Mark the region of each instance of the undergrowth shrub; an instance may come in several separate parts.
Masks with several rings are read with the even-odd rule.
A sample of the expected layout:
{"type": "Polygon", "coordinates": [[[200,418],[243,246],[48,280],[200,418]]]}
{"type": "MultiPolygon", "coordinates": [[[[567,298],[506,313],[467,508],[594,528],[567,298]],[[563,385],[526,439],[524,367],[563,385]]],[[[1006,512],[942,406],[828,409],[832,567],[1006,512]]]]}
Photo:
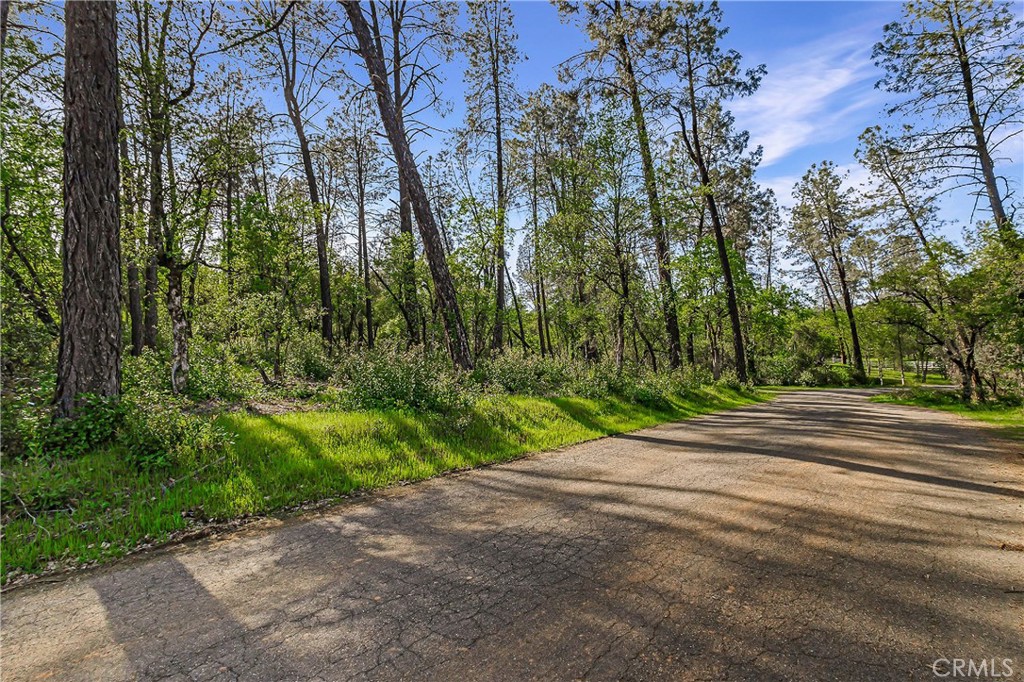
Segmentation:
{"type": "Polygon", "coordinates": [[[228,344],[202,343],[195,343],[190,350],[190,369],[188,383],[188,394],[196,400],[213,400],[218,399],[235,400],[252,396],[259,392],[260,386],[255,371],[247,369],[240,364],[233,349],[228,344]]]}
{"type": "Polygon", "coordinates": [[[922,387],[911,387],[894,390],[889,395],[892,399],[910,401],[916,404],[935,407],[956,406],[968,408],[984,408],[988,406],[997,405],[1009,407],[1019,407],[1024,405],[1024,401],[1019,396],[1007,395],[977,403],[965,402],[958,390],[945,390],[920,386],[922,387]]]}
{"type": "MultiPolygon", "coordinates": [[[[123,446],[130,461],[142,468],[149,469],[192,465],[202,453],[222,449],[231,443],[230,435],[215,425],[213,415],[196,414],[187,397],[174,395],[170,389],[170,376],[165,362],[153,350],[145,349],[139,357],[126,356],[123,363],[123,393],[120,403],[121,422],[116,434],[116,442],[123,446]]],[[[220,354],[211,347],[196,343],[193,348],[189,387],[190,397],[203,399],[235,396],[246,392],[248,384],[238,376],[244,371],[231,356],[220,354]]]]}
{"type": "Polygon", "coordinates": [[[758,365],[758,378],[763,384],[784,386],[798,384],[798,378],[801,372],[794,357],[787,355],[779,355],[762,359],[758,365]]]}
{"type": "Polygon", "coordinates": [[[804,386],[852,386],[856,384],[852,371],[846,365],[832,365],[826,366],[811,367],[800,372],[796,380],[796,384],[804,386]]]}
{"type": "Polygon", "coordinates": [[[5,468],[3,483],[0,487],[0,504],[3,508],[5,517],[14,518],[23,515],[37,515],[74,506],[82,495],[82,482],[78,477],[70,476],[64,467],[53,466],[52,461],[44,458],[31,457],[15,463],[9,463],[5,468]]]}
{"type": "Polygon", "coordinates": [[[506,354],[480,361],[472,374],[472,380],[486,390],[512,394],[550,396],[575,396],[595,399],[616,396],[652,407],[667,405],[667,395],[673,390],[682,390],[683,384],[681,378],[656,375],[639,366],[627,366],[620,371],[613,363],[590,363],[515,353],[506,354]]]}
{"type": "Polygon", "coordinates": [[[510,352],[492,358],[482,359],[477,363],[472,375],[472,380],[483,387],[510,394],[531,395],[546,395],[566,385],[570,374],[566,364],[548,357],[544,358],[536,355],[527,355],[520,352],[510,352]]]}
{"type": "Polygon", "coordinates": [[[345,409],[389,409],[423,411],[446,414],[467,410],[474,403],[475,393],[462,376],[452,370],[448,361],[436,356],[428,357],[413,351],[395,353],[374,351],[351,354],[339,358],[336,378],[339,384],[338,404],[345,409]]]}
{"type": "Polygon", "coordinates": [[[734,369],[727,369],[721,373],[719,379],[714,382],[714,385],[734,390],[739,390],[743,388],[743,384],[739,379],[734,369]]]}
{"type": "Polygon", "coordinates": [[[128,457],[142,468],[189,467],[195,464],[202,455],[220,450],[231,444],[231,434],[216,425],[213,416],[193,413],[183,399],[169,394],[158,392],[135,392],[124,397],[122,401],[123,421],[117,440],[125,449],[128,457]]]}
{"type": "Polygon", "coordinates": [[[79,402],[73,419],[57,419],[40,430],[43,454],[51,456],[76,457],[111,441],[117,433],[122,424],[123,410],[121,404],[115,399],[88,394],[79,395],[79,402]]]}
{"type": "Polygon", "coordinates": [[[50,406],[52,400],[55,382],[55,373],[42,374],[34,380],[27,379],[11,381],[12,389],[4,391],[0,400],[0,452],[5,459],[43,455],[43,445],[42,436],[52,417],[50,406]]]}
{"type": "Polygon", "coordinates": [[[303,334],[292,340],[290,345],[287,366],[289,373],[310,381],[325,381],[329,379],[333,372],[332,364],[325,351],[321,337],[317,334],[308,333],[303,334]]]}

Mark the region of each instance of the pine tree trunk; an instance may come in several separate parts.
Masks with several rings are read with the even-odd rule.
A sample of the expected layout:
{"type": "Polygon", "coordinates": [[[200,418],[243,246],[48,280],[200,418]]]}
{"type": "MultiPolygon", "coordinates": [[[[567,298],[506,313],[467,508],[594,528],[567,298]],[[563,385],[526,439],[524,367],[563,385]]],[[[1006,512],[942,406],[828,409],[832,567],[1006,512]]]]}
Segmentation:
{"type": "MultiPolygon", "coordinates": [[[[657,261],[668,347],[670,367],[674,370],[680,366],[680,335],[675,291],[672,282],[669,266],[671,255],[665,230],[649,138],[635,75],[627,42],[624,36],[619,36],[618,49],[623,66],[623,76],[630,96],[633,118],[637,133],[643,172],[645,189],[648,196],[648,205],[657,261]]],[[[617,14],[621,4],[616,0],[615,5],[617,14]]]]}
{"type": "Polygon", "coordinates": [[[139,268],[133,259],[128,265],[127,272],[128,287],[129,291],[128,297],[131,341],[131,354],[136,357],[141,355],[144,345],[144,312],[142,302],[142,295],[139,268]]]}
{"type": "Polygon", "coordinates": [[[837,258],[837,269],[840,281],[840,285],[844,306],[850,327],[854,370],[858,381],[865,381],[866,375],[855,317],[852,297],[846,275],[845,266],[837,258]]]}
{"type": "Polygon", "coordinates": [[[380,112],[399,170],[409,190],[412,207],[420,233],[442,315],[448,348],[455,367],[472,370],[474,364],[467,338],[454,284],[448,267],[440,234],[402,124],[396,113],[388,82],[384,61],[374,42],[368,25],[358,2],[345,2],[344,6],[375,91],[380,112]]]}
{"type": "MultiPolygon", "coordinates": [[[[738,381],[745,383],[748,379],[747,372],[748,368],[738,301],[723,226],[714,193],[710,175],[709,165],[705,155],[699,132],[696,89],[694,83],[693,67],[688,58],[689,113],[692,142],[683,130],[688,153],[698,170],[713,228],[717,250],[727,295],[727,304],[733,338],[733,344],[738,381]]],[[[683,119],[680,111],[681,124],[683,119]]]]}
{"type": "Polygon", "coordinates": [[[946,8],[956,55],[958,59],[971,128],[975,143],[974,148],[977,154],[984,184],[999,237],[1008,245],[1012,242],[1013,231],[1010,226],[1003,204],[985,130],[977,106],[973,77],[968,48],[963,38],[964,30],[958,13],[954,18],[953,13],[954,4],[947,3],[946,8]]]}
{"type": "Polygon", "coordinates": [[[503,349],[505,313],[505,276],[506,264],[505,241],[506,210],[504,172],[502,120],[499,73],[497,57],[494,56],[492,66],[492,84],[495,107],[496,178],[497,206],[495,237],[496,290],[495,301],[495,319],[491,349],[499,352],[503,349]]]}
{"type": "MultiPolygon", "coordinates": [[[[525,330],[521,308],[515,286],[512,280],[510,271],[505,267],[506,277],[509,291],[512,297],[519,331],[518,335],[522,344],[522,348],[524,352],[530,348],[525,337],[525,330]]],[[[509,339],[509,347],[512,348],[512,332],[509,339]]]]}
{"type": "Polygon", "coordinates": [[[544,312],[541,293],[543,280],[539,255],[538,190],[536,156],[535,149],[531,165],[531,207],[533,227],[532,237],[533,241],[533,262],[535,298],[535,307],[537,315],[537,325],[541,358],[545,357],[548,349],[545,337],[544,312]]]}
{"type": "MultiPolygon", "coordinates": [[[[710,193],[706,197],[711,215],[717,249],[727,294],[727,304],[732,332],[737,375],[740,382],[746,383],[748,379],[747,372],[748,368],[738,303],[730,261],[722,227],[714,197],[710,193]]],[[[704,185],[710,188],[710,183],[704,185]]]]}
{"type": "Polygon", "coordinates": [[[145,272],[144,303],[145,313],[143,333],[143,341],[145,348],[156,349],[159,318],[157,298],[158,286],[158,255],[161,251],[163,226],[165,214],[163,179],[163,157],[164,135],[162,131],[164,124],[162,117],[150,116],[149,163],[149,216],[147,237],[150,255],[145,272]]]}
{"type": "MultiPolygon", "coordinates": [[[[412,204],[407,181],[400,171],[398,179],[400,232],[403,238],[400,269],[399,296],[403,308],[406,312],[407,332],[410,346],[418,345],[424,341],[425,334],[421,334],[421,324],[425,325],[426,320],[420,308],[417,288],[415,268],[416,259],[412,204]]],[[[392,20],[392,68],[394,105],[396,118],[404,136],[405,98],[403,94],[402,75],[401,22],[392,20]]]]}
{"type": "Polygon", "coordinates": [[[406,312],[405,316],[409,346],[422,344],[422,336],[420,332],[420,323],[423,316],[419,304],[416,283],[415,263],[416,259],[412,206],[406,182],[399,173],[399,206],[401,245],[398,292],[403,308],[406,312]]]}
{"type": "Polygon", "coordinates": [[[80,395],[87,393],[109,397],[119,396],[121,373],[121,290],[118,80],[116,7],[115,3],[79,1],[65,4],[66,30],[64,104],[64,181],[63,284],[61,327],[55,402],[57,417],[73,417],[80,395]]]}
{"type": "MultiPolygon", "coordinates": [[[[141,355],[144,341],[144,325],[142,300],[140,284],[140,274],[135,255],[133,255],[127,265],[128,305],[130,325],[131,347],[131,355],[136,356],[141,355]]],[[[136,207],[135,177],[131,176],[124,182],[125,224],[125,232],[129,235],[133,245],[137,245],[134,226],[132,222],[136,207]]],[[[121,136],[119,142],[120,163],[123,170],[130,168],[128,141],[125,137],[121,136]]],[[[123,111],[119,103],[119,127],[124,128],[123,111]]]]}

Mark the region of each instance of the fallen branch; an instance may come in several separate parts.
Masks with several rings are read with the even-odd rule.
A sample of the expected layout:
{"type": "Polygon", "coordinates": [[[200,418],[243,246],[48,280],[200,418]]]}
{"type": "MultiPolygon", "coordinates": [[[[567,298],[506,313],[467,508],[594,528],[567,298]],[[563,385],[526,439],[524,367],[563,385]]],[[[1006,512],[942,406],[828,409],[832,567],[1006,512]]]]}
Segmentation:
{"type": "Polygon", "coordinates": [[[25,513],[32,521],[33,525],[43,530],[49,537],[53,537],[51,532],[45,527],[38,523],[38,519],[30,512],[27,506],[19,495],[15,493],[14,497],[21,506],[25,513]]]}

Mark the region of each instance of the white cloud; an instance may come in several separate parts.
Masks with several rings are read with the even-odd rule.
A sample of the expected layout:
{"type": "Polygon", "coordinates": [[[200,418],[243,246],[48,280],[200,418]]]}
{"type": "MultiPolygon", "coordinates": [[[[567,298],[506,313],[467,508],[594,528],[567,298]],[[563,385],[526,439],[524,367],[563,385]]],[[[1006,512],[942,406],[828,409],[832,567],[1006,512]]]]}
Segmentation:
{"type": "Polygon", "coordinates": [[[754,96],[733,103],[731,108],[739,124],[750,132],[752,143],[764,147],[763,167],[770,166],[796,150],[812,144],[835,141],[855,132],[857,112],[867,109],[873,112],[880,106],[883,98],[872,86],[879,75],[871,60],[870,53],[878,32],[878,25],[872,24],[823,37],[781,52],[779,58],[768,64],[768,72],[754,96]]]}
{"type": "Polygon", "coordinates": [[[760,185],[773,191],[780,206],[787,207],[792,206],[792,194],[793,188],[800,178],[798,175],[785,175],[764,179],[759,179],[760,185]]]}

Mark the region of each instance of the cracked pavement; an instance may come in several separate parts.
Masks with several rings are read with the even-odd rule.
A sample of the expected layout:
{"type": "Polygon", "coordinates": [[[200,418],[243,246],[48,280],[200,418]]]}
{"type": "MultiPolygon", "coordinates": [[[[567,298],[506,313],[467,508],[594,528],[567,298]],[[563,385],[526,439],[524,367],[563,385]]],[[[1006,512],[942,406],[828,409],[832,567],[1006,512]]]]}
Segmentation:
{"type": "Polygon", "coordinates": [[[2,598],[2,680],[879,680],[936,679],[930,665],[938,658],[1013,659],[1016,676],[1024,675],[1024,459],[1021,445],[996,442],[982,429],[947,413],[866,401],[868,390],[785,393],[772,402],[574,446],[560,451],[387,491],[303,518],[262,523],[228,535],[151,553],[59,582],[16,589],[2,598]]]}

